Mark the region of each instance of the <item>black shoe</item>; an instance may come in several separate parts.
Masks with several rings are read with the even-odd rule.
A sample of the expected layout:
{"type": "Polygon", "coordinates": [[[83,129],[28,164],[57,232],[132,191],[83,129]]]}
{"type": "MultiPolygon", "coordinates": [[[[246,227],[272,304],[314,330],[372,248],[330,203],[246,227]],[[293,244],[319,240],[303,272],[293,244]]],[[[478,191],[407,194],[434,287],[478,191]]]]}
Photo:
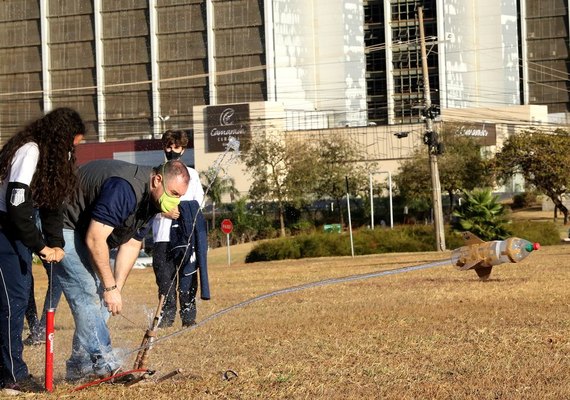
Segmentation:
{"type": "Polygon", "coordinates": [[[39,383],[35,379],[31,374],[28,377],[17,382],[5,383],[1,393],[8,395],[19,395],[23,393],[39,393],[44,391],[44,387],[39,383]]]}
{"type": "Polygon", "coordinates": [[[196,321],[194,320],[190,320],[192,321],[182,321],[182,327],[189,327],[195,325],[196,325],[196,321]]]}

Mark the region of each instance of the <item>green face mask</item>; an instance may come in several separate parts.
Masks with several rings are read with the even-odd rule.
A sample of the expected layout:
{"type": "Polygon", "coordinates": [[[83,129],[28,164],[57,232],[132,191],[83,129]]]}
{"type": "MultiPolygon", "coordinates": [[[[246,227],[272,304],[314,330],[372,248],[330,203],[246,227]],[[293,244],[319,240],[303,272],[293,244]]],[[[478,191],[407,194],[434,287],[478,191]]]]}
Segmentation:
{"type": "Polygon", "coordinates": [[[164,192],[160,197],[158,201],[162,212],[168,212],[175,208],[175,207],[179,205],[180,201],[179,197],[170,196],[167,192],[164,182],[164,178],[163,177],[162,184],[164,192]]]}

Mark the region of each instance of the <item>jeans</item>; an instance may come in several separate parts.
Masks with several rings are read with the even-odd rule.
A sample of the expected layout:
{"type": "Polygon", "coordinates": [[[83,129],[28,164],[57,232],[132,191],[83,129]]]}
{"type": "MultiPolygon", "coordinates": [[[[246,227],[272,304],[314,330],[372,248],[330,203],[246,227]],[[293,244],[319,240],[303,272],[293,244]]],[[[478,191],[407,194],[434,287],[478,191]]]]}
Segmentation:
{"type": "Polygon", "coordinates": [[[31,269],[32,257],[30,250],[20,241],[8,238],[4,231],[0,228],[0,380],[6,384],[25,379],[29,376],[28,368],[22,357],[23,351],[22,334],[24,323],[24,317],[28,302],[32,279],[31,269]]]}
{"type": "Polygon", "coordinates": [[[68,379],[76,379],[90,373],[102,376],[118,368],[120,364],[113,352],[109,330],[106,323],[109,317],[109,313],[103,301],[103,291],[98,277],[90,261],[89,253],[81,235],[72,230],[64,229],[65,246],[64,250],[66,254],[58,267],[54,268],[54,273],[60,283],[72,313],[75,323],[75,329],[72,346],[72,353],[66,364],[68,379]]]}

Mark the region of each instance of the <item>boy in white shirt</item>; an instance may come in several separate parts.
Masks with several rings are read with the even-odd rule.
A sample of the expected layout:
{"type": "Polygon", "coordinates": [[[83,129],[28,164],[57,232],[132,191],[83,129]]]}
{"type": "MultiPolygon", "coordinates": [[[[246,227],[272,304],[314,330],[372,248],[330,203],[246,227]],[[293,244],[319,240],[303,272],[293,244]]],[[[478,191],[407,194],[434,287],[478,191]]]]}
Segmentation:
{"type": "MultiPolygon", "coordinates": [[[[167,213],[157,214],[153,221],[153,267],[158,287],[158,296],[166,295],[161,320],[159,327],[170,327],[174,322],[177,309],[177,290],[181,286],[178,281],[178,288],[174,280],[180,278],[178,268],[172,256],[170,249],[170,230],[173,220],[178,219],[180,212],[178,206],[167,213]]],[[[185,130],[169,130],[164,133],[162,138],[163,148],[167,160],[179,159],[185,151],[189,140],[185,130]]],[[[186,194],[181,197],[181,201],[187,201],[196,200],[201,207],[203,203],[204,193],[198,173],[195,169],[188,167],[190,182],[186,194]]],[[[195,322],[192,320],[182,320],[183,326],[189,326],[195,322]]],[[[197,291],[194,287],[194,296],[197,291]]]]}

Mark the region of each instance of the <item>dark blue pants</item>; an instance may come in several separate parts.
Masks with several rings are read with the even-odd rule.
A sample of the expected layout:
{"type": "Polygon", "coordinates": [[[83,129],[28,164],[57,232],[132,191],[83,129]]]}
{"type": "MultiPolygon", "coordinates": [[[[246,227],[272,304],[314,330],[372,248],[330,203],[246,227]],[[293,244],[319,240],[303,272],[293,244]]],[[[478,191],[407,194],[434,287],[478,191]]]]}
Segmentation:
{"type": "Polygon", "coordinates": [[[31,269],[32,261],[31,251],[19,241],[9,240],[0,228],[0,370],[0,379],[5,383],[9,383],[24,379],[29,376],[28,368],[22,357],[23,349],[22,336],[25,312],[27,308],[32,280],[32,273],[31,269]]]}
{"type": "Polygon", "coordinates": [[[166,295],[162,313],[162,322],[163,326],[171,326],[175,319],[177,309],[176,286],[178,286],[179,299],[180,305],[180,315],[183,325],[189,325],[195,323],[196,315],[196,303],[195,299],[197,291],[198,280],[197,273],[193,268],[188,268],[195,273],[189,273],[185,269],[181,270],[177,270],[180,263],[180,258],[173,258],[170,249],[170,243],[166,242],[155,242],[153,246],[153,270],[155,274],[159,295],[166,295]]]}
{"type": "Polygon", "coordinates": [[[177,307],[176,290],[176,282],[172,281],[176,279],[176,266],[169,250],[170,246],[169,242],[155,242],[153,245],[153,268],[158,288],[158,292],[159,298],[162,294],[166,296],[165,301],[163,305],[161,323],[164,327],[172,325],[175,319],[177,307]]]}
{"type": "Polygon", "coordinates": [[[192,274],[181,273],[179,277],[179,291],[180,311],[180,315],[183,325],[186,326],[195,324],[197,314],[196,301],[196,297],[198,286],[198,271],[194,270],[192,274]]]}

